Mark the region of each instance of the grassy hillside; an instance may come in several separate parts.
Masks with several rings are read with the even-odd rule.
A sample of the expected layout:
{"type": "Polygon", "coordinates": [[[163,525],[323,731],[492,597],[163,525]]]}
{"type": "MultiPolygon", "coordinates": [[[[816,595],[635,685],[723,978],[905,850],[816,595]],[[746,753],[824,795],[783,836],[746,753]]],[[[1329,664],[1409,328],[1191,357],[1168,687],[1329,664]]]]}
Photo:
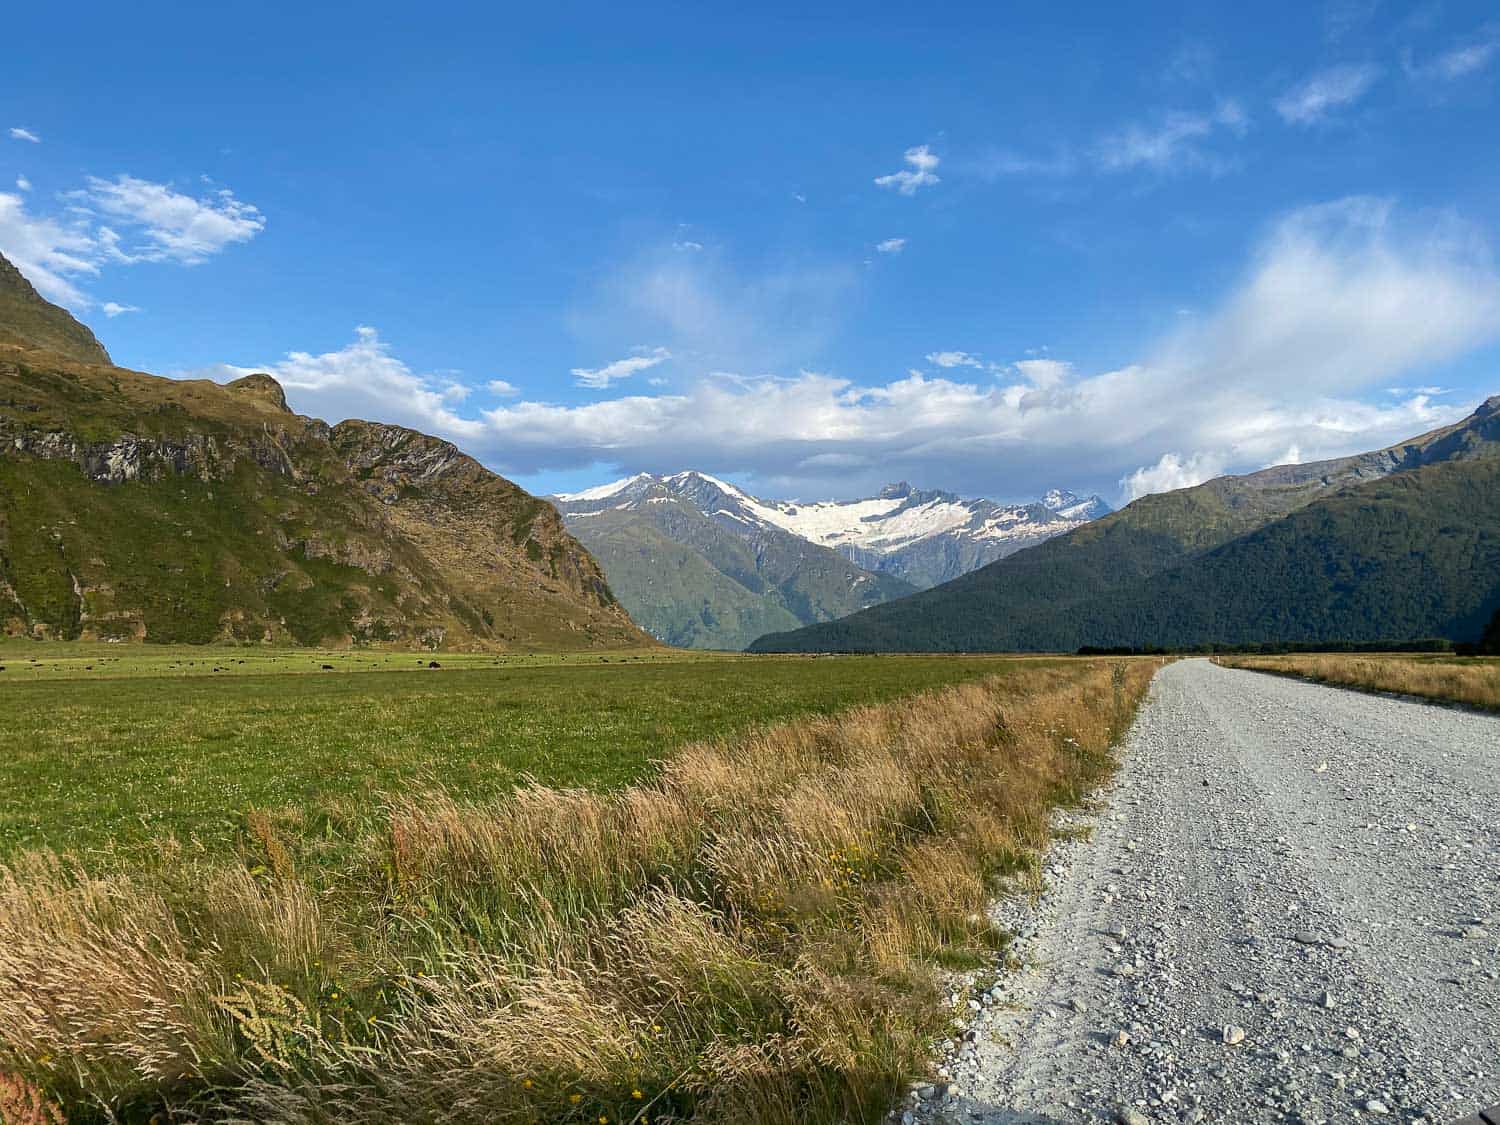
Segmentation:
{"type": "Polygon", "coordinates": [[[448,443],[399,427],[348,421],[335,427],[290,413],[277,383],[262,374],[229,384],[163,379],[27,346],[0,344],[0,633],[54,639],[84,638],[171,643],[236,642],[527,649],[619,647],[648,642],[615,600],[597,564],[566,531],[553,507],[489,472],[448,443]]]}
{"type": "Polygon", "coordinates": [[[835,552],[774,528],[727,527],[683,500],[665,495],[623,511],[615,508],[566,516],[569,528],[599,561],[620,601],[643,627],[667,643],[700,648],[740,649],[767,632],[833,619],[912,592],[915,588],[897,577],[866,571],[835,552]]]}
{"type": "Polygon", "coordinates": [[[107,352],[90,331],[64,310],[43,300],[11,262],[0,256],[0,344],[41,349],[79,362],[106,365],[111,362],[107,352]]]}
{"type": "Polygon", "coordinates": [[[1126,509],[939,587],[838,621],[759,639],[755,651],[927,651],[1071,650],[1082,645],[1153,645],[1255,640],[1380,639],[1435,635],[1471,638],[1490,591],[1471,581],[1465,567],[1486,564],[1497,525],[1492,505],[1481,494],[1500,453],[1500,399],[1494,399],[1467,421],[1378,452],[1333,462],[1277,468],[1138,500],[1126,509]],[[1423,495],[1414,499],[1397,481],[1416,481],[1423,495]]]}

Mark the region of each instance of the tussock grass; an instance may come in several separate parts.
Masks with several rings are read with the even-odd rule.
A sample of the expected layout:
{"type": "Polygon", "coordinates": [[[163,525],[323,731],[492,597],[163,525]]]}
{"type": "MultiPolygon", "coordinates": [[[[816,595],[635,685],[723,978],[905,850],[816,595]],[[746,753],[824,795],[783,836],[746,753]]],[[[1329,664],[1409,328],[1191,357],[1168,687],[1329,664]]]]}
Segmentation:
{"type": "Polygon", "coordinates": [[[1500,659],[1393,655],[1373,655],[1313,654],[1307,655],[1224,657],[1215,658],[1225,666],[1291,675],[1318,682],[1375,691],[1393,692],[1438,700],[1455,702],[1500,711],[1500,659]]]}
{"type": "Polygon", "coordinates": [[[137,1119],[279,1122],[845,1122],[878,1120],[943,1028],[933,969],[1001,947],[983,909],[999,876],[1025,868],[1046,839],[1049,808],[1097,785],[1156,665],[1152,662],[1072,661],[684,747],[652,780],[609,793],[527,784],[500,798],[463,802],[444,792],[409,793],[393,803],[354,847],[351,866],[335,878],[310,861],[319,843],[268,817],[250,818],[239,862],[166,846],[149,867],[106,876],[41,852],[0,869],[0,1115],[22,1121],[137,1119]]]}

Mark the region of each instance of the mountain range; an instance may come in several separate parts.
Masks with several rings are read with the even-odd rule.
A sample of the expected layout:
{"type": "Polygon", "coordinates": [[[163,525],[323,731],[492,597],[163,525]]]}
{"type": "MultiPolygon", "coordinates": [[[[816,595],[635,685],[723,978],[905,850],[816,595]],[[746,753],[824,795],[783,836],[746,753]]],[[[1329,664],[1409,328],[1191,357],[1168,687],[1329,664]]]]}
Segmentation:
{"type": "Polygon", "coordinates": [[[489,471],[445,441],[394,425],[349,420],[334,426],[292,412],[277,381],[260,373],[228,383],[160,378],[115,366],[88,328],[42,298],[12,265],[0,257],[0,633],[35,637],[186,642],[229,641],[332,645],[385,643],[433,648],[571,649],[651,644],[617,602],[596,562],[566,530],[554,507],[489,471]]]}
{"type": "Polygon", "coordinates": [[[1497,395],[1462,421],[1375,452],[1315,463],[1281,466],[1140,499],[1115,513],[930,590],[838,620],[759,638],[752,651],[1048,651],[1090,646],[1175,647],[1272,642],[1385,641],[1432,637],[1466,641],[1477,638],[1500,602],[1500,402],[1497,395]]]}
{"type": "Polygon", "coordinates": [[[905,482],[889,485],[869,499],[805,502],[762,499],[706,473],[690,471],[667,475],[641,474],[587,490],[552,497],[572,533],[597,557],[622,603],[647,630],[668,643],[693,647],[740,648],[765,632],[833,619],[924,589],[1076,527],[1109,511],[1103,499],[1054,490],[1036,504],[1004,505],[985,499],[965,500],[949,492],[915,490],[905,482]]]}

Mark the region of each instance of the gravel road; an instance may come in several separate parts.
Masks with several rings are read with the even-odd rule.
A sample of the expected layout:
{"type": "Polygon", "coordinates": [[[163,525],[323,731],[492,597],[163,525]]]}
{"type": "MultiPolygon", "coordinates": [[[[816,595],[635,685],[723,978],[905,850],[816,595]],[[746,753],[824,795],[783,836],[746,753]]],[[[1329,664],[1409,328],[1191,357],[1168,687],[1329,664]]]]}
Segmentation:
{"type": "Polygon", "coordinates": [[[1428,1121],[1437,1125],[1500,1102],[1500,717],[1351,692],[1190,660],[1162,670],[1125,747],[1121,770],[1092,815],[1069,818],[1093,831],[1050,852],[1046,893],[1036,903],[1012,899],[996,907],[996,918],[1021,937],[1013,949],[1025,965],[960,1010],[937,1083],[913,1091],[897,1120],[1002,1123],[1428,1121]]]}

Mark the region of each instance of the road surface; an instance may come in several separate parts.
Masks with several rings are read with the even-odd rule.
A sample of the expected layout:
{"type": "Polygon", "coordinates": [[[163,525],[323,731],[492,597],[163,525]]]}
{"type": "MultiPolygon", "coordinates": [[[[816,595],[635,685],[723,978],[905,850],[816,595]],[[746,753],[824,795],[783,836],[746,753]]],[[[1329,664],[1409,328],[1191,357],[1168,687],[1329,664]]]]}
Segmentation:
{"type": "Polygon", "coordinates": [[[1061,843],[1049,857],[1049,890],[1038,903],[1002,902],[996,916],[1024,936],[1015,948],[1027,967],[1005,976],[956,1034],[939,1084],[914,1093],[896,1118],[996,1123],[1429,1121],[1439,1125],[1500,1102],[1500,717],[1325,687],[1191,660],[1169,665],[1158,676],[1097,815],[1073,818],[1092,827],[1090,837],[1061,843]]]}

